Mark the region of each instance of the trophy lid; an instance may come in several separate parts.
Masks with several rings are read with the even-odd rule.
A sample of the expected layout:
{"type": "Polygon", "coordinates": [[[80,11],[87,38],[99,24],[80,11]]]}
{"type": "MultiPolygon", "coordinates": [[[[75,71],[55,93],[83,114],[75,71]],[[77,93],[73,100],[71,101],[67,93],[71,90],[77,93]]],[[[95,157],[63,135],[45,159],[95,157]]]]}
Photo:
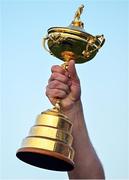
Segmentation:
{"type": "Polygon", "coordinates": [[[81,5],[78,9],[75,14],[74,19],[68,27],[52,27],[48,29],[48,33],[55,32],[62,32],[78,35],[78,36],[83,35],[85,37],[87,37],[87,34],[90,35],[90,34],[86,33],[84,29],[84,24],[80,19],[80,17],[83,11],[84,5],[81,5]]]}
{"type": "MultiPolygon", "coordinates": [[[[68,27],[52,27],[48,29],[48,34],[46,38],[47,41],[48,39],[48,46],[51,54],[64,61],[67,61],[71,59],[74,59],[76,63],[83,63],[90,60],[95,56],[98,51],[102,46],[104,43],[105,39],[103,35],[94,36],[84,31],[84,24],[80,19],[80,17],[83,11],[84,5],[81,5],[77,10],[74,17],[73,21],[71,23],[68,27]]],[[[45,42],[44,45],[45,47],[45,42]]]]}

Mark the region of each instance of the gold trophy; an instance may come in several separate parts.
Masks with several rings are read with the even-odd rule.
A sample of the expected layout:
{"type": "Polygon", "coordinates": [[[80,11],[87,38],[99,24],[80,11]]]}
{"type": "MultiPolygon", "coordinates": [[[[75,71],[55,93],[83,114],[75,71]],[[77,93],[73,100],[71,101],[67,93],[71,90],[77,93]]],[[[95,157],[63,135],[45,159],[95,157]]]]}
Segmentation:
{"type": "MultiPolygon", "coordinates": [[[[16,156],[21,160],[29,164],[42,168],[59,171],[71,171],[74,167],[74,153],[76,153],[72,147],[73,138],[71,134],[72,130],[72,123],[67,116],[64,115],[61,109],[61,100],[57,99],[55,106],[53,108],[41,113],[37,118],[35,125],[31,128],[28,136],[24,139],[22,143],[22,147],[17,151],[16,156]]],[[[92,59],[97,53],[100,48],[101,48],[105,41],[104,36],[100,35],[94,36],[90,34],[85,32],[83,23],[80,19],[84,6],[85,5],[81,5],[77,10],[75,14],[74,19],[68,27],[53,27],[48,29],[48,34],[43,40],[43,45],[46,50],[52,55],[64,61],[63,67],[67,72],[68,65],[68,61],[75,60],[75,63],[83,63],[88,61],[92,59]]]]}

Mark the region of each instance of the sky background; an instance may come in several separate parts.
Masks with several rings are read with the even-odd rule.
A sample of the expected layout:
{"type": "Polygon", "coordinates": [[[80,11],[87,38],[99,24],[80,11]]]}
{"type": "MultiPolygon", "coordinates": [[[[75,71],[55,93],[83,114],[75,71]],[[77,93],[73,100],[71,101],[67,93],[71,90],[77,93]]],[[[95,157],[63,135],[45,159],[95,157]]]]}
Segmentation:
{"type": "Polygon", "coordinates": [[[128,112],[127,114],[128,104],[127,96],[128,90],[128,31],[128,1],[121,0],[110,0],[106,1],[89,0],[85,1],[75,0],[19,0],[0,0],[0,37],[1,79],[1,84],[0,89],[1,93],[0,132],[0,180],[11,179],[32,179],[68,179],[66,172],[58,172],[50,171],[34,167],[24,163],[16,158],[15,154],[21,143],[22,139],[26,137],[31,126],[33,126],[37,115],[42,111],[52,107],[45,94],[45,89],[49,77],[51,73],[50,71],[52,64],[61,64],[61,61],[47,53],[42,47],[42,39],[47,33],[47,29],[54,26],[68,26],[72,20],[76,9],[83,3],[85,7],[83,14],[81,18],[85,25],[85,31],[94,35],[104,34],[106,41],[103,47],[92,61],[80,65],[76,65],[79,76],[81,80],[82,92],[82,100],[84,108],[85,119],[91,140],[103,164],[107,179],[125,179],[129,178],[128,172],[129,168],[128,163],[129,158],[128,153],[128,112]]]}

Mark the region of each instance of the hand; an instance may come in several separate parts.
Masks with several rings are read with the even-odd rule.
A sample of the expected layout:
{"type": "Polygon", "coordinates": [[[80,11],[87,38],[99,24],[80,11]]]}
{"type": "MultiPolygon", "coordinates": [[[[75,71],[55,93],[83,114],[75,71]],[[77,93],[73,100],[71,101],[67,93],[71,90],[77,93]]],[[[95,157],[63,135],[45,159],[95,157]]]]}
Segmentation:
{"type": "Polygon", "coordinates": [[[52,73],[50,78],[48,82],[48,84],[46,88],[46,95],[49,99],[52,104],[55,105],[55,104],[58,98],[59,99],[61,100],[61,109],[64,111],[66,111],[72,108],[76,102],[80,100],[81,92],[80,84],[80,80],[79,79],[75,68],[75,64],[74,60],[70,60],[68,64],[68,69],[66,72],[63,68],[63,67],[56,65],[51,68],[52,73]]]}

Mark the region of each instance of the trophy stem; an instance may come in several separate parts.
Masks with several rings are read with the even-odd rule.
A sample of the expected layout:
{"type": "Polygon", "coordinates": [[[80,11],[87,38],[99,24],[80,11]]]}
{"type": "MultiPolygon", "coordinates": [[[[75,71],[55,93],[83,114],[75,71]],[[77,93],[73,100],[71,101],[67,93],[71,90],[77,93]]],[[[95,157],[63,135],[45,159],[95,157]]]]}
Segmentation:
{"type": "Polygon", "coordinates": [[[64,62],[65,62],[63,67],[64,67],[65,70],[67,70],[66,66],[65,65],[66,63],[67,65],[70,60],[75,60],[76,58],[75,54],[71,51],[63,51],[61,54],[62,59],[63,57],[64,62]]]}
{"type": "MultiPolygon", "coordinates": [[[[64,60],[64,63],[60,66],[63,67],[63,68],[66,72],[68,69],[68,63],[70,60],[74,60],[75,58],[75,56],[73,52],[69,51],[64,51],[64,53],[63,51],[61,55],[64,60]]],[[[60,113],[61,109],[61,100],[59,99],[57,99],[55,105],[53,109],[59,111],[60,113]]]]}

